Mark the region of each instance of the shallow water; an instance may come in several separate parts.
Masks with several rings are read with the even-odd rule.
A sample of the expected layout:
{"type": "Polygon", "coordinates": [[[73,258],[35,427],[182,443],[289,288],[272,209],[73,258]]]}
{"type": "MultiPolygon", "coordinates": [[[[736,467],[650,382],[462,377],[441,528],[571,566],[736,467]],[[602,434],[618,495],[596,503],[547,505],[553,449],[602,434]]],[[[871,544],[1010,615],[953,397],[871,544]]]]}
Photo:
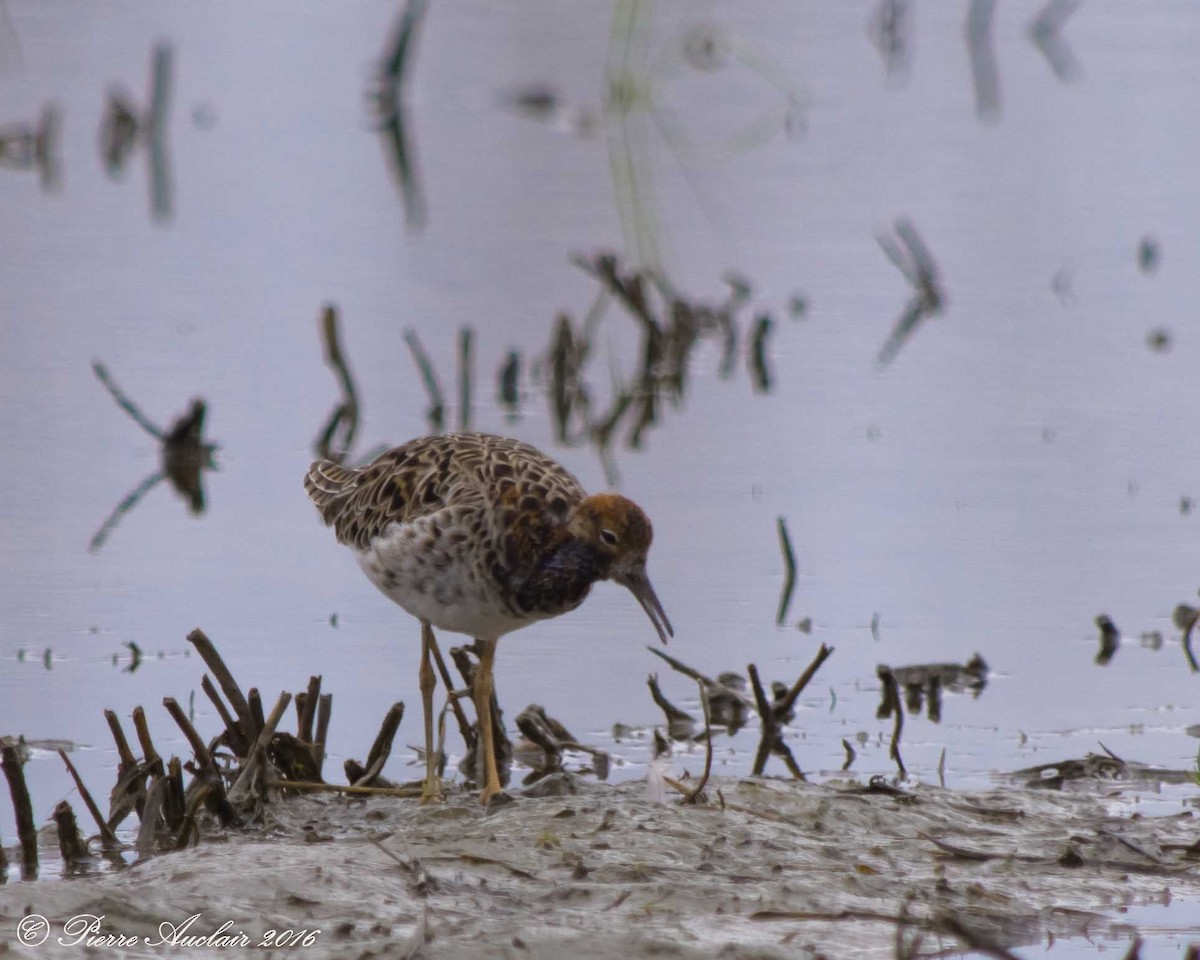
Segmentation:
{"type": "MultiPolygon", "coordinates": [[[[767,679],[794,680],[822,641],[837,649],[804,696],[791,741],[805,771],[838,770],[844,737],[857,744],[857,773],[891,772],[874,666],[985,658],[994,671],[982,696],[947,695],[942,723],[908,718],[903,755],[914,776],[934,781],[943,748],[947,786],[982,787],[993,773],[1100,750],[1179,769],[1193,765],[1200,712],[1170,611],[1195,598],[1199,436],[1194,426],[1199,188],[1196,174],[1200,14],[1186,4],[1084,5],[1062,28],[1077,70],[1064,82],[1024,32],[1039,4],[1003,4],[991,25],[999,104],[979,109],[958,6],[910,6],[909,63],[889,76],[867,30],[875,5],[775,3],[745,11],[666,3],[622,35],[626,7],[433,5],[419,38],[406,111],[422,203],[405,206],[367,94],[398,9],[259,6],[237,12],[132,7],[104,13],[62,4],[10,3],[0,24],[0,122],[32,121],[49,100],[62,108],[61,184],[48,192],[34,171],[0,170],[8,237],[0,267],[0,442],[9,467],[0,514],[0,732],[75,741],[82,775],[103,796],[116,763],[100,711],[146,705],[162,752],[185,749],[159,704],[163,695],[194,703],[203,733],[217,730],[183,636],[202,625],[245,685],[298,691],[315,672],[334,696],[330,760],[363,755],[392,700],[411,704],[399,740],[417,742],[417,625],[375,592],[314,516],[299,482],[338,387],[323,359],[316,318],[333,301],[364,408],[354,455],[426,432],[426,397],[402,334],[416,329],[437,368],[457,425],[456,338],[463,325],[475,330],[471,426],[516,435],[554,453],[592,489],[607,483],[595,450],[557,444],[545,392],[529,374],[563,310],[581,323],[597,288],[568,258],[607,248],[656,265],[687,298],[719,303],[732,269],[752,284],[738,343],[758,311],[771,313],[769,392],[755,391],[743,353],[725,380],[715,340],[693,354],[683,403],[665,408],[639,451],[615,446],[620,489],[645,507],[656,525],[650,572],[678,633],[671,652],[710,675],[756,662],[767,679]],[[119,500],[158,465],[157,445],[117,408],[89,368],[96,359],[160,426],[203,396],[220,469],[203,475],[208,508],[199,519],[162,483],[129,512],[95,555],[87,543],[119,500]],[[114,181],[98,156],[97,132],[110,84],[145,104],[153,44],[174,49],[166,145],[168,212],[154,215],[143,146],[114,181]],[[876,238],[909,217],[935,259],[946,300],[884,367],[875,361],[912,291],[876,238]],[[775,530],[783,515],[795,544],[800,576],[786,627],[774,625],[784,572],[775,530]],[[524,356],[520,418],[511,421],[496,401],[496,372],[512,348],[524,356]],[[544,122],[511,108],[513,93],[550,84],[568,107],[544,122]],[[1097,613],[1111,614],[1126,638],[1109,667],[1094,666],[1097,613]],[[683,51],[714,38],[717,69],[683,51]],[[606,66],[630,62],[606,102],[606,66]],[[1165,635],[1158,652],[1138,642],[1145,630],[1165,635]],[[128,641],[145,654],[130,674],[128,641]]],[[[604,584],[579,612],[506,638],[497,664],[498,691],[510,717],[530,701],[625,760],[615,776],[642,776],[646,742],[609,744],[612,723],[661,724],[643,681],[657,671],[671,699],[696,710],[695,687],[644,652],[655,634],[628,595],[604,584]]],[[[637,328],[617,306],[607,311],[586,372],[602,408],[615,370],[629,378],[637,362],[637,328]]],[[[39,819],[72,789],[53,752],[26,766],[39,819]]],[[[748,731],[717,752],[721,772],[746,772],[755,741],[748,731]]],[[[0,837],[12,841],[12,811],[0,803],[0,837]]]]}

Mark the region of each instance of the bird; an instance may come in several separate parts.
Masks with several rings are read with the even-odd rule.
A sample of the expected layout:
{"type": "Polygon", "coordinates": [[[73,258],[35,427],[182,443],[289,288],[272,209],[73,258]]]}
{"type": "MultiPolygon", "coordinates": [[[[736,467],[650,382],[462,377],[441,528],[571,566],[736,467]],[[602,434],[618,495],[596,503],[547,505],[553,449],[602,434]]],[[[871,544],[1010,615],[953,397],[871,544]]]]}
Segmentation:
{"type": "Polygon", "coordinates": [[[486,806],[500,793],[490,707],[496,646],[501,637],[530,624],[579,608],[596,582],[608,579],[628,589],[641,605],[664,644],[675,633],[645,570],[654,530],[645,512],[633,501],[617,493],[586,494],[578,480],[558,462],[527,443],[486,433],[448,433],[417,438],[383,453],[362,467],[350,468],[323,458],[312,463],[304,479],[305,491],[341,544],[348,545],[368,579],[385,595],[422,623],[422,644],[419,679],[424,715],[426,773],[421,802],[443,798],[433,748],[432,696],[436,682],[430,657],[438,655],[433,628],[474,637],[479,658],[473,692],[486,772],[479,800],[486,806]]]}

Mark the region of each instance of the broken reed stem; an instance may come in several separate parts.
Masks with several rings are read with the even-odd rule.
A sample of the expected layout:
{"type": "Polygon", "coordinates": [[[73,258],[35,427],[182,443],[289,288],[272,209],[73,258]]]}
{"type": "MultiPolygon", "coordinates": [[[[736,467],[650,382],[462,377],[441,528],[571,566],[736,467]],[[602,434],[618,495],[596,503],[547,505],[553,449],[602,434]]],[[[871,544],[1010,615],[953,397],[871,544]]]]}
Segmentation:
{"type": "Polygon", "coordinates": [[[903,714],[904,708],[900,697],[898,684],[894,675],[890,670],[880,671],[880,678],[885,687],[885,702],[893,704],[894,712],[893,731],[890,744],[889,756],[897,765],[901,780],[906,779],[907,772],[901,756],[899,747],[903,726],[903,714]]]}
{"type": "Polygon", "coordinates": [[[760,716],[760,721],[764,728],[756,753],[751,776],[761,776],[770,753],[772,731],[766,728],[774,726],[772,710],[759,676],[756,665],[749,663],[747,670],[754,696],[756,709],[760,716]]]}
{"type": "Polygon", "coordinates": [[[141,816],[135,847],[140,856],[150,855],[156,851],[156,841],[160,823],[163,818],[165,799],[170,786],[169,777],[159,777],[154,779],[147,793],[141,816]]]}
{"type": "Polygon", "coordinates": [[[94,373],[117,403],[140,427],[157,440],[164,441],[164,433],[160,428],[151,422],[113,380],[104,365],[98,361],[93,361],[92,366],[94,373]]]}
{"type": "Polygon", "coordinates": [[[357,431],[359,416],[357,391],[342,350],[338,332],[338,315],[336,307],[328,303],[323,311],[321,319],[321,330],[327,364],[333,369],[339,381],[343,400],[332,412],[317,444],[320,455],[342,462],[351,448],[357,431]],[[345,425],[337,449],[333,449],[334,439],[339,427],[345,425]]]}
{"type": "Polygon", "coordinates": [[[426,413],[431,433],[441,433],[444,429],[445,409],[444,396],[431,362],[414,330],[408,328],[403,335],[420,373],[431,405],[426,413]]]}
{"type": "Polygon", "coordinates": [[[469,327],[462,327],[459,333],[458,348],[459,378],[460,388],[459,429],[464,432],[470,430],[471,414],[473,340],[473,330],[469,327]]]}
{"type": "Polygon", "coordinates": [[[185,736],[199,765],[206,771],[219,777],[219,771],[213,758],[206,745],[174,697],[163,697],[163,705],[175,721],[185,736]]]}
{"type": "Polygon", "coordinates": [[[714,681],[693,668],[685,664],[658,648],[647,645],[646,649],[662,659],[675,670],[709,687],[718,685],[714,681]]]}
{"type": "Polygon", "coordinates": [[[60,853],[68,871],[73,870],[90,859],[88,848],[80,833],[75,815],[68,801],[62,800],[55,807],[51,818],[55,821],[60,853]]]}
{"type": "Polygon", "coordinates": [[[227,741],[230,748],[238,757],[245,757],[248,749],[248,743],[242,730],[229,711],[208,674],[202,677],[201,685],[203,692],[207,695],[217,712],[225,728],[227,741]]]}
{"type": "Polygon", "coordinates": [[[367,757],[365,765],[366,773],[355,782],[356,786],[367,786],[378,777],[390,754],[395,736],[402,720],[405,708],[403,702],[395,702],[388,711],[367,757]]]}
{"type": "Polygon", "coordinates": [[[119,758],[119,770],[122,771],[133,765],[136,765],[136,760],[130,748],[117,714],[112,709],[104,709],[104,715],[110,728],[117,750],[119,758]]]}
{"type": "Polygon", "coordinates": [[[418,784],[396,787],[381,787],[346,785],[276,779],[270,779],[267,785],[281,789],[314,792],[331,792],[355,795],[376,796],[413,797],[422,795],[423,785],[418,784]]]}
{"type": "Polygon", "coordinates": [[[781,717],[792,710],[796,701],[821,666],[835,650],[823,643],[809,665],[789,690],[786,696],[776,704],[775,709],[781,717]]]}
{"type": "Polygon", "coordinates": [[[22,763],[15,743],[8,738],[0,739],[0,766],[8,782],[22,853],[22,879],[36,879],[38,869],[37,830],[34,824],[31,801],[23,774],[22,763]]]}
{"type": "Polygon", "coordinates": [[[197,627],[187,635],[187,639],[195,648],[217,681],[240,721],[246,741],[252,743],[257,735],[247,701],[236,681],[209,638],[197,627]]]}
{"type": "Polygon", "coordinates": [[[777,516],[777,529],[781,551],[784,563],[785,573],[777,614],[777,626],[782,626],[785,621],[795,588],[796,576],[796,563],[793,549],[784,516],[777,516]]]}
{"type": "Polygon", "coordinates": [[[322,677],[318,675],[310,676],[299,720],[297,735],[300,740],[309,743],[313,743],[313,725],[319,700],[322,677]]]}
{"type": "Polygon", "coordinates": [[[703,682],[697,680],[705,724],[705,764],[702,776],[696,786],[685,799],[685,803],[696,804],[709,780],[711,772],[713,756],[711,717],[708,695],[703,682]]]}
{"type": "Polygon", "coordinates": [[[199,833],[196,821],[196,815],[201,805],[206,802],[209,794],[213,789],[213,785],[209,783],[201,783],[195,791],[187,808],[175,846],[176,850],[186,849],[190,842],[193,835],[199,840],[199,833]]]}
{"type": "Polygon", "coordinates": [[[453,712],[462,737],[468,751],[474,747],[475,739],[472,727],[457,697],[452,695],[455,688],[446,663],[443,657],[435,635],[431,628],[431,639],[430,648],[440,677],[447,692],[447,701],[453,712]]]}
{"type": "Polygon", "coordinates": [[[283,691],[279,697],[269,717],[265,719],[263,727],[251,749],[250,754],[228,794],[231,801],[240,797],[249,790],[258,769],[265,760],[266,750],[275,732],[276,728],[292,699],[291,694],[283,691]]]}
{"type": "Polygon", "coordinates": [[[132,712],[132,719],[145,762],[161,773],[162,767],[162,761],[154,746],[149,730],[144,710],[139,704],[132,712]]]}
{"type": "Polygon", "coordinates": [[[332,694],[321,694],[318,702],[314,750],[314,757],[318,773],[322,772],[325,755],[328,728],[331,716],[332,694]]]}
{"type": "Polygon", "coordinates": [[[845,752],[845,760],[841,769],[844,772],[849,770],[856,758],[856,752],[853,747],[847,739],[843,738],[841,742],[845,752]]]}
{"type": "MultiPolygon", "coordinates": [[[[255,731],[261,731],[266,724],[260,692],[257,687],[251,687],[248,692],[247,696],[248,706],[255,731]]],[[[253,734],[249,738],[251,745],[255,741],[257,734],[253,734]]]]}
{"type": "Polygon", "coordinates": [[[58,753],[75,783],[76,787],[90,814],[96,823],[105,848],[118,848],[122,846],[112,829],[110,828],[75,767],[64,750],[58,749],[58,753]]]}

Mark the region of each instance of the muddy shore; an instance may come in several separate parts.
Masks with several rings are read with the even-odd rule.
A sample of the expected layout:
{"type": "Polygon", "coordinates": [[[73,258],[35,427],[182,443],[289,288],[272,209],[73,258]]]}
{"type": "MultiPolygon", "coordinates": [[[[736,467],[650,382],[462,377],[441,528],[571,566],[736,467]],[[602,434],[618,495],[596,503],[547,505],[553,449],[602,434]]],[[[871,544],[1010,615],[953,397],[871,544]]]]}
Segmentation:
{"type": "Polygon", "coordinates": [[[199,848],[149,859],[118,873],[63,882],[11,883],[0,889],[1,950],[18,956],[223,957],[273,939],[273,949],[325,957],[530,958],[706,957],[895,957],[897,941],[923,938],[921,951],[979,946],[1013,949],[1055,938],[1129,939],[1134,931],[1111,918],[1123,906],[1200,898],[1200,863],[1185,851],[1200,838],[1200,824],[1191,813],[1159,817],[1113,816],[1098,798],[1013,788],[966,794],[922,785],[899,795],[849,780],[822,784],[727,779],[710,784],[707,806],[651,801],[645,784],[589,785],[571,781],[572,795],[529,797],[485,812],[465,793],[438,807],[389,798],[302,797],[272,806],[266,823],[250,831],[210,835],[199,848]],[[42,945],[22,945],[15,931],[26,913],[47,917],[48,929],[26,921],[25,937],[50,934],[42,945]],[[104,918],[93,932],[82,919],[66,932],[63,925],[85,914],[104,918]]]}

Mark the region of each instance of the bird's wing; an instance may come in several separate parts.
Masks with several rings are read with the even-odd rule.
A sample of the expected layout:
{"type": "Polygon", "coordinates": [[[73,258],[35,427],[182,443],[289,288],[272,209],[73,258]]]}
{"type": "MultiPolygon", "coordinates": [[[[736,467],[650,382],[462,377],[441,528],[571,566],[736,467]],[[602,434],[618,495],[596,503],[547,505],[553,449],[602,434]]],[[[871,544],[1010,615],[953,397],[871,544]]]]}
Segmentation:
{"type": "Polygon", "coordinates": [[[575,477],[545,454],[519,441],[483,434],[448,434],[417,439],[388,451],[360,469],[347,469],[325,459],[314,462],[305,479],[306,490],[327,524],[334,527],[339,541],[365,550],[372,539],[394,523],[408,523],[446,508],[486,507],[489,531],[498,542],[506,542],[514,532],[521,539],[540,536],[546,526],[562,522],[575,504],[586,495],[575,477]],[[531,515],[546,518],[531,524],[531,515]]]}

